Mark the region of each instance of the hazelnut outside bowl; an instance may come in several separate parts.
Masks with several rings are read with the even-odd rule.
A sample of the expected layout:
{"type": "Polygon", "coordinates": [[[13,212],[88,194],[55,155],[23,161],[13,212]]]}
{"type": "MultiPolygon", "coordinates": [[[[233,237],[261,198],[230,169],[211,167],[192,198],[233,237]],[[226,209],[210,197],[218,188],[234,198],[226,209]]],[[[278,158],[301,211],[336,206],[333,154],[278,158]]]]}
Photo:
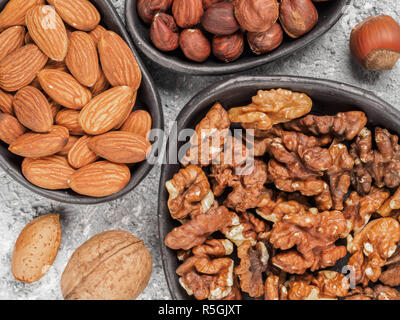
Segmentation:
{"type": "Polygon", "coordinates": [[[235,61],[227,63],[220,61],[211,55],[208,60],[202,63],[193,62],[187,59],[179,49],[172,52],[161,52],[151,43],[149,32],[150,27],[141,20],[137,13],[137,0],[126,0],[125,11],[127,29],[131,35],[134,42],[138,49],[148,58],[166,68],[171,69],[177,72],[188,73],[194,75],[213,75],[234,73],[250,69],[271,62],[288,55],[304,47],[312,42],[332,28],[341,17],[349,0],[339,0],[315,3],[317,5],[319,14],[319,20],[315,28],[299,39],[291,39],[286,35],[283,44],[278,48],[270,53],[258,56],[252,53],[247,46],[242,56],[235,61]]]}
{"type": "MultiPolygon", "coordinates": [[[[131,179],[128,185],[124,189],[117,193],[103,198],[96,198],[79,195],[71,190],[60,190],[56,191],[46,190],[33,185],[26,180],[21,172],[21,165],[23,158],[17,156],[8,151],[7,147],[4,143],[0,143],[0,167],[10,176],[16,181],[33,192],[50,199],[66,203],[86,205],[107,202],[119,198],[134,189],[145,177],[150,172],[152,165],[145,161],[131,167],[131,179]]],[[[98,9],[102,17],[101,24],[120,35],[128,44],[134,53],[142,72],[142,83],[138,93],[138,99],[136,104],[146,106],[153,119],[153,128],[164,129],[163,113],[159,96],[154,83],[150,75],[136,51],[129,36],[114,7],[106,0],[90,0],[98,9]]],[[[8,0],[0,0],[0,10],[4,7],[8,0]]]]}
{"type": "MultiPolygon", "coordinates": [[[[283,88],[308,94],[314,101],[312,113],[330,115],[345,111],[358,109],[363,111],[367,114],[369,121],[368,125],[372,127],[380,125],[400,135],[400,112],[371,92],[347,84],[331,81],[312,78],[285,76],[259,77],[247,76],[239,76],[228,80],[216,83],[200,92],[187,103],[178,116],[177,125],[178,135],[182,128],[193,128],[205,115],[217,100],[227,109],[237,106],[248,104],[259,89],[272,89],[283,88]]],[[[167,248],[164,244],[164,237],[174,228],[180,224],[171,218],[167,204],[168,194],[164,184],[181,168],[179,164],[164,164],[162,167],[159,187],[158,218],[161,254],[167,282],[172,298],[180,300],[192,299],[180,285],[178,281],[178,277],[175,272],[180,263],[176,257],[176,251],[167,248]]],[[[178,144],[170,139],[167,145],[166,154],[187,142],[185,141],[178,144]]],[[[342,272],[342,267],[346,265],[347,259],[343,258],[332,270],[342,272]]]]}

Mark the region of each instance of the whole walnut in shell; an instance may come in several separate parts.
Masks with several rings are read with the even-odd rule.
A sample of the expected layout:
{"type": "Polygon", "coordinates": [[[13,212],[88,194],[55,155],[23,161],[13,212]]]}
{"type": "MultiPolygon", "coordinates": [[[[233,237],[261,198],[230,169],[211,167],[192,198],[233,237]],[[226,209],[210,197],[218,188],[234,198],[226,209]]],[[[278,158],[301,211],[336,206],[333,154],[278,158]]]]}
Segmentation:
{"type": "Polygon", "coordinates": [[[149,281],[152,270],[152,259],[150,253],[141,240],[126,231],[113,230],[101,233],[94,236],[79,247],[72,255],[62,275],[61,282],[61,288],[63,296],[67,300],[130,300],[135,299],[145,288],[149,281]]]}

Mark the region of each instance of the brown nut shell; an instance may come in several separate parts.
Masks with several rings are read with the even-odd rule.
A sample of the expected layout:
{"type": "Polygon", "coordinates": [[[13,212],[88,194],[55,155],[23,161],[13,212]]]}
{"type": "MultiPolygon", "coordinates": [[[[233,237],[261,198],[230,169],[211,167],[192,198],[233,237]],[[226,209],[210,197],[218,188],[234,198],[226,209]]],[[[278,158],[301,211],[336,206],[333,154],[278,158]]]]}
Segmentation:
{"type": "Polygon", "coordinates": [[[204,12],[202,0],[174,0],[172,7],[172,12],[175,19],[177,25],[182,28],[190,28],[198,24],[204,12]]]}
{"type": "Polygon", "coordinates": [[[205,61],[209,57],[211,50],[211,46],[209,41],[204,35],[200,29],[186,29],[181,32],[179,42],[181,49],[186,57],[192,61],[201,62],[205,61]]]}
{"type": "Polygon", "coordinates": [[[279,18],[283,28],[288,35],[293,38],[298,38],[302,36],[310,31],[314,28],[318,21],[318,12],[315,6],[311,0],[282,0],[280,7],[280,14],[279,18]]]}
{"type": "Polygon", "coordinates": [[[152,23],[152,21],[154,17],[157,12],[166,12],[172,5],[173,0],[138,0],[137,5],[137,11],[139,16],[143,21],[144,22],[148,24],[152,23]]]}
{"type": "Polygon", "coordinates": [[[243,29],[250,32],[263,32],[271,28],[274,23],[278,20],[279,14],[279,3],[275,0],[237,0],[234,2],[235,8],[235,15],[237,20],[243,29]]]}
{"type": "Polygon", "coordinates": [[[212,41],[212,51],[215,57],[225,62],[230,62],[235,60],[239,58],[243,52],[244,48],[244,41],[242,32],[239,31],[234,34],[227,36],[215,36],[212,41]]]}
{"type": "Polygon", "coordinates": [[[203,8],[206,9],[214,5],[214,4],[226,1],[227,0],[202,0],[203,4],[203,8]]]}
{"type": "Polygon", "coordinates": [[[11,267],[12,274],[16,280],[26,283],[31,283],[39,280],[46,274],[56,257],[61,241],[61,228],[59,222],[59,214],[47,214],[32,220],[21,232],[15,244],[12,256],[11,267]]]}
{"type": "Polygon", "coordinates": [[[177,49],[179,45],[179,31],[172,16],[164,13],[157,13],[154,17],[153,21],[150,28],[150,38],[152,42],[159,50],[168,52],[177,49]]]}
{"type": "Polygon", "coordinates": [[[359,24],[353,29],[350,39],[350,47],[352,55],[356,61],[360,63],[365,68],[369,70],[391,70],[394,66],[400,57],[400,25],[391,17],[387,15],[379,15],[381,16],[370,17],[359,24]]]}
{"type": "Polygon", "coordinates": [[[252,51],[256,54],[263,54],[274,50],[282,44],[283,38],[283,31],[279,23],[275,23],[270,29],[264,32],[257,33],[247,32],[247,40],[250,47],[252,51]]]}
{"type": "Polygon", "coordinates": [[[79,247],[72,255],[62,275],[61,282],[61,288],[63,296],[67,300],[126,300],[135,299],[144,289],[148,284],[152,270],[152,259],[150,253],[143,243],[143,241],[124,231],[113,230],[101,233],[94,236],[79,247]]]}
{"type": "Polygon", "coordinates": [[[234,33],[239,30],[240,27],[236,20],[234,13],[234,9],[233,5],[229,2],[222,2],[214,5],[207,9],[204,14],[201,20],[201,24],[205,30],[215,35],[229,35],[234,33]]]}

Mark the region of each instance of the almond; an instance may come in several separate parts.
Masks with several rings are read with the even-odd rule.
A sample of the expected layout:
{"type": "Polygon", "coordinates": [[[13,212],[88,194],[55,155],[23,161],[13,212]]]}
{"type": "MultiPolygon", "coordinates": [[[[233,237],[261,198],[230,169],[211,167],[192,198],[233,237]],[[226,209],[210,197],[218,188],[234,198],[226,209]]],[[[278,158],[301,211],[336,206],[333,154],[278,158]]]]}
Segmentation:
{"type": "Polygon", "coordinates": [[[78,110],[68,109],[64,109],[60,111],[59,111],[57,115],[55,120],[57,125],[63,126],[64,127],[68,129],[70,134],[73,135],[83,135],[84,133],[83,129],[82,128],[79,123],[79,116],[80,112],[78,110]]]}
{"type": "Polygon", "coordinates": [[[39,90],[42,90],[42,88],[39,81],[37,77],[29,84],[29,85],[39,90]]]}
{"type": "Polygon", "coordinates": [[[25,178],[32,184],[45,189],[52,190],[69,189],[68,180],[75,171],[69,164],[66,158],[62,156],[54,155],[53,156],[45,157],[37,159],[25,158],[22,163],[22,172],[25,178]]]}
{"type": "Polygon", "coordinates": [[[6,113],[13,114],[13,105],[12,107],[13,101],[13,96],[10,94],[5,92],[0,89],[0,111],[6,113]]]}
{"type": "Polygon", "coordinates": [[[65,61],[59,61],[49,60],[46,65],[45,68],[46,69],[51,69],[60,71],[68,73],[69,71],[65,63],[65,61]]]}
{"type": "Polygon", "coordinates": [[[128,118],[130,114],[131,114],[136,102],[136,96],[135,94],[135,98],[132,102],[130,106],[126,111],[126,112],[123,117],[121,121],[114,127],[115,130],[119,130],[123,125],[128,118]]]}
{"type": "Polygon", "coordinates": [[[90,139],[88,136],[82,136],[74,145],[71,149],[68,154],[68,160],[71,166],[75,168],[81,168],[96,161],[99,158],[96,153],[95,153],[88,147],[88,143],[90,139]]]}
{"type": "Polygon", "coordinates": [[[59,152],[58,151],[57,155],[64,156],[68,156],[68,154],[71,149],[74,145],[79,139],[81,137],[75,136],[69,136],[68,142],[66,146],[59,152]]]}
{"type": "Polygon", "coordinates": [[[55,122],[55,120],[56,116],[60,110],[61,108],[61,106],[57,103],[54,101],[50,100],[50,105],[52,113],[52,115],[55,122]]]}
{"type": "Polygon", "coordinates": [[[86,0],[48,0],[47,2],[55,7],[55,8],[58,13],[67,24],[76,29],[84,31],[90,31],[96,28],[99,23],[101,18],[100,14],[96,8],[93,4],[86,0]]]}
{"type": "Polygon", "coordinates": [[[34,42],[29,33],[30,32],[26,32],[24,39],[24,42],[25,44],[34,43],[34,42]]]}
{"type": "Polygon", "coordinates": [[[0,14],[0,30],[13,26],[20,25],[25,25],[25,16],[28,10],[38,5],[44,4],[45,0],[10,0],[3,9],[0,14]]]}
{"type": "Polygon", "coordinates": [[[96,82],[99,76],[100,70],[99,62],[96,45],[91,37],[87,33],[80,31],[76,31],[71,33],[69,40],[70,40],[68,52],[65,62],[72,75],[83,85],[87,87],[92,87],[96,82]]]}
{"type": "Polygon", "coordinates": [[[13,105],[15,114],[18,120],[27,128],[35,132],[43,133],[44,132],[48,132],[51,130],[53,123],[53,117],[51,108],[49,103],[46,97],[37,89],[31,86],[27,86],[19,90],[14,97],[13,105]]]}
{"type": "Polygon", "coordinates": [[[97,27],[90,32],[89,33],[89,34],[92,38],[97,46],[100,39],[102,35],[105,31],[107,31],[103,26],[99,25],[97,27]]]}
{"type": "Polygon", "coordinates": [[[61,241],[61,229],[59,221],[59,214],[47,214],[35,219],[25,226],[21,232],[15,244],[12,255],[11,270],[13,275],[16,280],[26,283],[31,283],[40,279],[45,275],[56,258],[61,241]]]}
{"type": "MultiPolygon", "coordinates": [[[[44,69],[51,69],[61,71],[67,73],[69,73],[69,71],[64,61],[60,61],[48,60],[47,64],[45,65],[44,69]]],[[[37,76],[32,83],[30,85],[40,90],[42,90],[42,88],[39,80],[37,76]]]]}
{"type": "Polygon", "coordinates": [[[37,6],[29,10],[26,15],[26,23],[30,36],[38,46],[47,56],[53,60],[60,61],[64,60],[67,54],[68,48],[68,37],[64,23],[53,7],[48,5],[44,5],[42,6],[37,6]]]}
{"type": "Polygon", "coordinates": [[[48,59],[36,45],[32,44],[28,44],[15,50],[0,61],[0,87],[7,91],[16,91],[30,84],[35,78],[37,74],[45,65],[48,59]]]}
{"type": "Polygon", "coordinates": [[[151,116],[147,111],[143,110],[137,110],[129,115],[128,119],[125,122],[121,129],[121,131],[125,131],[129,132],[134,133],[145,138],[146,139],[148,139],[149,134],[152,127],[152,120],[151,116]]]}
{"type": "Polygon", "coordinates": [[[131,106],[133,100],[136,96],[131,88],[126,86],[121,86],[110,89],[98,95],[91,100],[81,111],[79,118],[80,125],[87,134],[96,135],[108,132],[121,122],[125,116],[127,111],[131,106]]]}
{"type": "Polygon", "coordinates": [[[10,145],[9,150],[13,153],[19,155],[23,157],[33,158],[37,158],[49,156],[55,154],[59,152],[65,147],[68,142],[69,134],[67,129],[63,127],[59,126],[54,126],[49,133],[34,133],[30,132],[20,136],[10,145]]]}
{"type": "Polygon", "coordinates": [[[10,53],[23,45],[24,45],[25,32],[25,28],[21,26],[15,26],[7,29],[3,31],[0,35],[0,61],[4,58],[10,53]]]}
{"type": "Polygon", "coordinates": [[[1,140],[7,144],[11,144],[19,137],[23,135],[26,131],[26,130],[20,123],[16,118],[9,114],[5,113],[0,113],[0,140],[1,140]]]}
{"type": "Polygon", "coordinates": [[[101,157],[112,162],[119,163],[136,163],[145,160],[147,155],[151,150],[151,144],[143,137],[130,132],[114,131],[91,138],[89,142],[89,148],[101,157]]]}
{"type": "Polygon", "coordinates": [[[105,197],[116,193],[122,190],[129,182],[131,177],[129,168],[125,165],[112,163],[107,161],[100,161],[88,165],[78,170],[70,177],[69,184],[70,188],[79,194],[95,197],[105,197]]]}
{"type": "Polygon", "coordinates": [[[79,110],[83,108],[90,100],[92,98],[90,90],[84,87],[74,78],[69,74],[61,71],[49,69],[44,69],[38,73],[38,78],[43,89],[54,101],[67,108],[79,110]]]}
{"type": "Polygon", "coordinates": [[[117,34],[111,31],[107,31],[102,33],[98,46],[99,54],[102,68],[105,75],[109,82],[113,86],[130,86],[135,91],[137,91],[141,82],[141,71],[133,53],[127,43],[117,34]]]}
{"type": "Polygon", "coordinates": [[[99,76],[96,82],[90,89],[93,97],[94,97],[110,88],[110,85],[105,76],[102,70],[100,68],[99,72],[99,76]]]}

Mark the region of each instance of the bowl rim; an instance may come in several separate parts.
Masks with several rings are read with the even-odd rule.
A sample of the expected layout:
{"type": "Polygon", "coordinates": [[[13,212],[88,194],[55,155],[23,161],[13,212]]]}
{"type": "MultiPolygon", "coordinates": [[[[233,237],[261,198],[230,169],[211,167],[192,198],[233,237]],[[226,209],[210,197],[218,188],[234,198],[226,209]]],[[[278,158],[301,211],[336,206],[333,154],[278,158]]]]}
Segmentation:
{"type": "Polygon", "coordinates": [[[335,0],[339,3],[339,8],[333,15],[329,16],[325,23],[321,28],[315,29],[295,41],[290,47],[285,50],[277,50],[268,55],[254,55],[254,60],[241,62],[240,58],[233,62],[210,67],[203,64],[188,61],[176,61],[157,49],[148,41],[142,37],[136,27],[141,21],[137,14],[136,5],[137,0],[126,0],[125,7],[125,13],[126,27],[138,49],[149,59],[165,68],[170,69],[179,73],[188,73],[194,75],[218,75],[229,74],[251,69],[277,60],[286,57],[303,48],[309,45],[318,39],[336,25],[336,24],[343,15],[346,7],[350,4],[352,0],[335,0]]]}
{"type": "MultiPolygon", "coordinates": [[[[382,106],[389,116],[396,119],[400,123],[400,111],[371,91],[342,82],[311,77],[278,75],[274,76],[236,76],[226,80],[219,81],[202,90],[192,97],[188,103],[183,107],[176,119],[178,133],[181,128],[182,124],[186,122],[197,109],[206,96],[210,96],[241,84],[246,85],[257,84],[268,89],[269,84],[274,83],[274,87],[277,82],[282,84],[282,88],[288,87],[295,82],[302,85],[314,85],[333,89],[337,92],[360,97],[367,99],[376,104],[382,106]]],[[[158,232],[161,257],[164,274],[170,294],[173,300],[177,300],[177,294],[173,289],[173,280],[169,275],[172,274],[167,262],[170,249],[165,246],[164,241],[165,234],[163,234],[162,227],[165,222],[165,211],[166,205],[163,201],[162,196],[166,191],[164,185],[165,181],[166,169],[169,166],[165,160],[161,170],[159,185],[158,200],[158,210],[157,214],[158,224],[158,232]]],[[[170,142],[169,137],[166,146],[166,155],[168,154],[170,142]]]]}
{"type": "MultiPolygon", "coordinates": [[[[147,162],[141,163],[139,167],[132,172],[130,182],[135,179],[134,183],[130,186],[128,185],[119,192],[109,196],[99,198],[86,196],[63,193],[56,193],[52,190],[47,190],[36,186],[32,184],[24,178],[21,172],[19,173],[9,166],[8,161],[0,156],[0,166],[12,179],[31,191],[46,198],[64,203],[82,205],[90,205],[104,203],[115,200],[134,190],[137,185],[147,176],[152,169],[154,165],[147,162]]],[[[152,117],[153,123],[151,127],[164,130],[164,116],[160,97],[156,86],[140,56],[136,50],[130,37],[125,27],[114,6],[107,0],[97,0],[91,2],[97,7],[97,1],[104,9],[101,13],[103,19],[110,20],[114,24],[118,34],[125,40],[135,56],[142,73],[142,81],[140,89],[144,86],[154,104],[151,108],[155,110],[155,117],[152,117]]],[[[9,0],[0,0],[0,5],[2,9],[9,0]]]]}

